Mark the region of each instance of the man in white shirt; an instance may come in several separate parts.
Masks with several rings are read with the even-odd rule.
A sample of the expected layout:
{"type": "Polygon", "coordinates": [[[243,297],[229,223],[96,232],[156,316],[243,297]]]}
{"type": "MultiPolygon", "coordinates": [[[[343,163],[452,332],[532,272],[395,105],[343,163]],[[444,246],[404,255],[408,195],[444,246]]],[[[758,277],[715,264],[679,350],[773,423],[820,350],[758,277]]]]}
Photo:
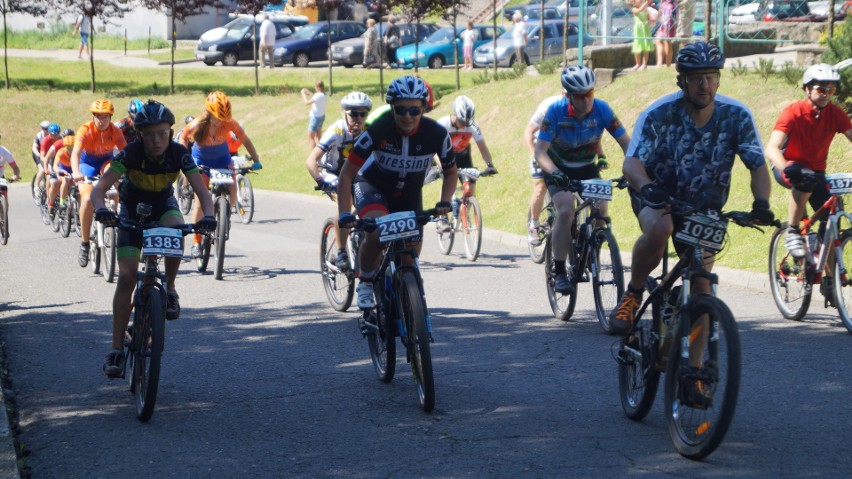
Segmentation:
{"type": "Polygon", "coordinates": [[[91,29],[91,17],[84,14],[82,14],[77,17],[72,35],[73,36],[79,32],[81,41],[78,53],[78,59],[81,59],[83,50],[85,49],[87,56],[90,55],[88,44],[88,40],[91,29]]]}
{"type": "Polygon", "coordinates": [[[259,52],[261,59],[261,65],[271,69],[274,67],[273,62],[273,54],[276,36],[276,28],[273,22],[269,19],[268,14],[264,14],[262,24],[261,22],[259,33],[259,52]]]}
{"type": "Polygon", "coordinates": [[[514,49],[515,47],[515,61],[525,64],[524,49],[527,43],[527,28],[520,11],[515,11],[513,18],[514,25],[512,34],[514,49]]]}

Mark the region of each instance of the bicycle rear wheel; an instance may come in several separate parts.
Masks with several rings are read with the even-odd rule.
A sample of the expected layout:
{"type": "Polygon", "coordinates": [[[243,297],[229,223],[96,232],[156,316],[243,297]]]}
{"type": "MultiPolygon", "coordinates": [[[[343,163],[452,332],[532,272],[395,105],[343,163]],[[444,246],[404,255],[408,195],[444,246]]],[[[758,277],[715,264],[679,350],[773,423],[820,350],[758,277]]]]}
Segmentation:
{"type": "Polygon", "coordinates": [[[466,256],[469,260],[474,261],[478,258],[480,252],[482,239],[482,222],[481,209],[477,199],[474,197],[468,197],[460,207],[463,217],[461,221],[464,233],[464,237],[466,256]]]}
{"type": "MultiPolygon", "coordinates": [[[[540,243],[537,245],[530,244],[529,231],[527,231],[527,239],[530,258],[535,264],[541,264],[544,260],[544,252],[545,248],[547,227],[546,228],[547,209],[543,207],[540,212],[538,220],[539,220],[539,239],[540,243]]],[[[528,209],[527,222],[527,230],[532,222],[531,213],[528,209]]],[[[545,203],[549,203],[549,196],[545,198],[545,203]]]]}
{"type": "Polygon", "coordinates": [[[116,250],[115,246],[116,234],[116,229],[113,227],[104,227],[103,234],[103,244],[101,247],[102,261],[103,259],[102,270],[102,274],[104,278],[108,283],[112,283],[115,279],[116,259],[116,250]]]}
{"type": "Polygon", "coordinates": [[[741,349],[736,323],[728,307],[719,299],[706,294],[695,294],[690,299],[689,309],[691,330],[684,337],[678,325],[674,334],[667,366],[665,386],[665,408],[668,431],[678,452],[685,457],[695,460],[702,459],[714,451],[722,441],[733,418],[738,396],[741,371],[741,349]],[[686,359],[681,358],[682,339],[689,339],[691,354],[696,354],[696,350],[701,350],[701,367],[697,372],[687,366],[686,359]],[[705,334],[700,334],[699,329],[708,328],[705,334]],[[694,344],[699,340],[703,344],[694,344]],[[689,391],[701,391],[696,394],[689,391]]]}
{"type": "Polygon", "coordinates": [[[178,178],[176,187],[180,210],[184,215],[189,214],[192,209],[194,198],[194,192],[185,177],[182,175],[178,178]]]}
{"type": "Polygon", "coordinates": [[[59,216],[60,223],[59,230],[61,236],[67,238],[73,228],[72,224],[73,218],[73,213],[71,210],[71,205],[69,201],[65,207],[60,209],[59,216]]]}
{"type": "Polygon", "coordinates": [[[93,221],[90,231],[90,238],[89,261],[94,275],[101,275],[101,261],[102,257],[101,253],[101,249],[98,243],[97,222],[93,221]]]}
{"type": "Polygon", "coordinates": [[[133,362],[133,389],[136,401],[136,411],[137,417],[140,421],[147,422],[151,417],[153,413],[157,395],[162,351],[164,346],[165,305],[162,290],[151,286],[147,291],[147,297],[142,306],[142,312],[135,323],[134,340],[135,348],[133,362]]]}
{"type": "Polygon", "coordinates": [[[79,200],[75,199],[73,200],[69,199],[69,208],[71,209],[72,221],[72,225],[75,233],[78,237],[82,237],[82,227],[79,214],[79,200]]]}
{"type": "Polygon", "coordinates": [[[771,239],[769,253],[769,280],[773,298],[783,317],[792,320],[800,320],[807,312],[810,304],[812,293],[812,287],[806,259],[795,259],[789,252],[784,244],[787,227],[787,223],[783,223],[781,228],[776,229],[771,239]]]}
{"type": "Polygon", "coordinates": [[[834,290],[835,302],[841,321],[850,333],[852,333],[852,272],[849,271],[852,266],[852,229],[848,229],[841,234],[840,252],[837,256],[834,271],[834,290]]]}
{"type": "Polygon", "coordinates": [[[453,246],[456,227],[458,220],[451,211],[444,216],[440,216],[436,218],[435,222],[440,252],[445,255],[450,254],[453,246]]]}
{"type": "Polygon", "coordinates": [[[238,187],[237,192],[237,210],[243,224],[247,224],[252,221],[254,210],[254,200],[252,184],[249,178],[243,175],[238,175],[237,183],[238,187]]]}
{"type": "Polygon", "coordinates": [[[328,218],[323,226],[320,249],[320,269],[325,292],[329,302],[334,310],[342,312],[348,310],[353,300],[355,284],[354,273],[347,271],[340,271],[335,264],[337,255],[336,238],[336,219],[328,218]]]}
{"type": "Polygon", "coordinates": [[[8,243],[9,234],[8,231],[8,220],[7,201],[5,195],[0,195],[0,244],[5,245],[8,243]]]}
{"type": "Polygon", "coordinates": [[[216,280],[221,280],[223,276],[226,242],[229,228],[230,214],[230,208],[227,197],[219,196],[216,200],[216,206],[217,222],[216,235],[214,240],[215,248],[216,262],[214,276],[216,280]]]}
{"type": "Polygon", "coordinates": [[[623,268],[617,243],[611,231],[607,227],[594,231],[592,238],[592,251],[590,264],[592,276],[596,313],[601,327],[607,334],[612,334],[609,319],[609,313],[617,306],[624,291],[624,281],[623,268]]]}
{"type": "Polygon", "coordinates": [[[41,206],[43,198],[45,187],[44,176],[40,181],[36,182],[36,178],[38,177],[38,173],[35,173],[31,181],[31,192],[33,201],[36,206],[41,206]]]}
{"type": "Polygon", "coordinates": [[[420,406],[426,412],[430,412],[434,409],[435,401],[435,394],[431,354],[430,335],[427,324],[427,313],[417,279],[413,273],[409,271],[401,273],[400,290],[400,309],[406,329],[406,344],[408,359],[411,365],[417,389],[420,406]]]}
{"type": "Polygon", "coordinates": [[[200,256],[196,260],[197,271],[201,272],[205,272],[208,266],[212,247],[211,233],[206,233],[202,235],[202,240],[200,244],[200,256]]]}
{"type": "Polygon", "coordinates": [[[545,267],[545,276],[548,299],[553,313],[556,318],[567,322],[571,317],[575,308],[577,299],[577,282],[573,283],[573,292],[567,295],[560,293],[555,290],[555,264],[553,259],[551,245],[550,246],[551,239],[549,235],[544,245],[545,267]]]}
{"type": "Polygon", "coordinates": [[[59,232],[61,220],[59,208],[59,197],[57,196],[54,200],[54,207],[52,213],[49,212],[49,215],[51,223],[51,227],[54,232],[59,232]]]}
{"type": "Polygon", "coordinates": [[[384,279],[374,281],[374,296],[377,306],[372,310],[376,317],[377,329],[368,328],[367,337],[372,363],[379,379],[383,382],[387,383],[391,382],[395,374],[396,356],[396,348],[395,319],[391,306],[384,299],[384,279]]]}

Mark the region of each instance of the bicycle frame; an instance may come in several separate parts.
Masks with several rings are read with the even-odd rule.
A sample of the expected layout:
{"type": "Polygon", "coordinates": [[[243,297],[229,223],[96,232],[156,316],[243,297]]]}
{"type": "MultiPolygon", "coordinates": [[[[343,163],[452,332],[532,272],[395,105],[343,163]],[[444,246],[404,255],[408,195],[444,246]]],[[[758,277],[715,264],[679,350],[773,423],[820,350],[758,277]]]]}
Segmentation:
{"type": "MultiPolygon", "coordinates": [[[[385,296],[384,300],[385,304],[391,307],[396,324],[396,335],[400,337],[405,346],[409,347],[407,339],[407,326],[403,322],[398,311],[399,299],[398,293],[403,272],[408,271],[412,272],[416,278],[421,297],[426,306],[425,297],[422,280],[419,271],[419,258],[415,248],[406,247],[403,240],[395,240],[383,248],[383,258],[376,276],[376,281],[382,280],[386,281],[384,291],[385,296]],[[413,262],[409,265],[404,264],[404,257],[410,257],[413,262]],[[390,276],[386,273],[390,268],[390,276]]],[[[426,307],[425,320],[430,342],[432,341],[431,321],[426,307]]]]}
{"type": "Polygon", "coordinates": [[[841,195],[834,194],[811,216],[802,220],[800,232],[806,238],[814,225],[819,221],[825,221],[826,227],[823,237],[818,239],[818,243],[824,249],[817,248],[813,251],[809,242],[805,240],[805,249],[808,266],[814,268],[810,273],[812,277],[811,282],[820,277],[826,266],[830,255],[824,254],[826,246],[831,245],[835,250],[835,260],[841,262],[840,268],[844,275],[842,280],[846,281],[845,274],[846,270],[842,262],[842,258],[839,253],[840,237],[838,226],[839,221],[845,217],[852,225],[852,214],[845,212],[841,195]]]}

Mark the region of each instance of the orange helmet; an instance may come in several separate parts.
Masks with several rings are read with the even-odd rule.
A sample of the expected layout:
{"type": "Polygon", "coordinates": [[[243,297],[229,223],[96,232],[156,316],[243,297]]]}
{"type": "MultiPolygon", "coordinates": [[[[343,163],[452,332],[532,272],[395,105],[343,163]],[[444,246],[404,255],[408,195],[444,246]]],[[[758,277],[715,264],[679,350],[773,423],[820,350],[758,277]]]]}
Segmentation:
{"type": "Polygon", "coordinates": [[[221,121],[226,121],[232,118],[231,104],[227,95],[221,91],[216,90],[210,93],[206,100],[206,110],[212,114],[215,117],[221,121]]]}
{"type": "Polygon", "coordinates": [[[108,100],[104,99],[98,99],[93,102],[90,106],[89,111],[94,114],[105,114],[114,115],[114,107],[112,103],[108,100]]]}
{"type": "Polygon", "coordinates": [[[75,136],[71,135],[70,135],[63,137],[63,146],[66,147],[73,147],[73,146],[75,142],[75,136]]]}

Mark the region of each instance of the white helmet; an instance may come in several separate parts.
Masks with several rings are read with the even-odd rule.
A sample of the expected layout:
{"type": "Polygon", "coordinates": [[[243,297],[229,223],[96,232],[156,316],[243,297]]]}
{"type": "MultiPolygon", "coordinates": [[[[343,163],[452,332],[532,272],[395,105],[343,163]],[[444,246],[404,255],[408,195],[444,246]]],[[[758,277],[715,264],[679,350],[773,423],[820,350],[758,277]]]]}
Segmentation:
{"type": "Polygon", "coordinates": [[[564,92],[571,94],[584,94],[589,92],[595,87],[596,81],[596,76],[592,70],[582,65],[577,66],[571,66],[567,67],[562,71],[560,79],[564,92]]]}
{"type": "Polygon", "coordinates": [[[470,124],[474,121],[475,113],[475,107],[473,102],[468,97],[461,95],[454,100],[452,107],[452,111],[458,121],[463,123],[470,124]]]}
{"type": "Polygon", "coordinates": [[[837,70],[829,64],[822,63],[813,65],[807,68],[804,73],[802,82],[802,86],[805,87],[815,82],[840,82],[840,76],[837,70]]]}
{"type": "Polygon", "coordinates": [[[368,110],[372,108],[372,102],[366,94],[362,92],[354,91],[356,92],[351,92],[344,96],[341,102],[341,109],[348,110],[355,108],[367,108],[368,110]]]}

